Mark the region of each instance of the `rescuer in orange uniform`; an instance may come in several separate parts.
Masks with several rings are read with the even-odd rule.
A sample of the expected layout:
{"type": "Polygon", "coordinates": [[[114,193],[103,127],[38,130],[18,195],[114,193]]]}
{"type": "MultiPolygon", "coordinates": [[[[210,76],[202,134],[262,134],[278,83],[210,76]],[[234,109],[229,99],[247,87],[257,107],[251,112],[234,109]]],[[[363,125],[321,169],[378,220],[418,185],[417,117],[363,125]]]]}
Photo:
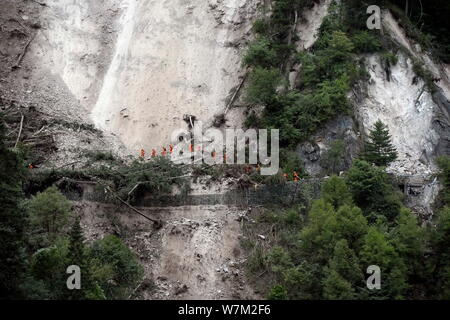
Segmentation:
{"type": "Polygon", "coordinates": [[[297,182],[300,180],[300,179],[298,174],[295,170],[293,174],[294,176],[294,181],[297,182]]]}
{"type": "Polygon", "coordinates": [[[151,157],[153,158],[157,156],[157,151],[154,149],[152,149],[152,152],[151,157]]]}
{"type": "Polygon", "coordinates": [[[140,151],[140,157],[144,158],[145,156],[145,151],[146,150],[142,149],[140,151]]]}

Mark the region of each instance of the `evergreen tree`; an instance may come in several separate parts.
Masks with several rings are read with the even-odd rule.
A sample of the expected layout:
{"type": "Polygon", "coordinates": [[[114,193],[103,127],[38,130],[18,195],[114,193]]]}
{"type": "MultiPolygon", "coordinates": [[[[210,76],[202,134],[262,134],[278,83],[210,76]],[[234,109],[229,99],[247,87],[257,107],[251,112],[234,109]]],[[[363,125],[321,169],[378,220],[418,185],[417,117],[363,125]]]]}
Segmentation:
{"type": "Polygon", "coordinates": [[[364,216],[361,209],[357,207],[353,206],[349,206],[345,205],[340,208],[337,212],[336,217],[336,226],[335,233],[339,239],[345,239],[352,249],[359,250],[362,244],[364,236],[366,235],[368,228],[368,224],[367,220],[364,216]]]}
{"type": "Polygon", "coordinates": [[[332,177],[324,181],[321,192],[322,198],[324,201],[332,205],[336,209],[344,205],[348,205],[352,204],[352,196],[344,179],[341,178],[334,175],[332,177]]]}
{"type": "Polygon", "coordinates": [[[29,207],[31,222],[34,226],[40,227],[47,232],[52,239],[55,239],[58,233],[60,233],[61,229],[66,223],[71,210],[71,205],[68,200],[56,187],[52,186],[41,193],[39,193],[29,201],[29,207]]]}
{"type": "Polygon", "coordinates": [[[316,263],[320,265],[325,265],[332,256],[336,241],[339,240],[336,231],[337,228],[336,213],[333,206],[321,199],[314,202],[310,211],[308,218],[308,225],[299,233],[300,244],[299,246],[300,252],[299,256],[309,259],[312,263],[316,263]]]}
{"type": "Polygon", "coordinates": [[[329,270],[327,275],[324,279],[323,284],[323,298],[331,300],[351,300],[355,298],[355,292],[351,284],[346,280],[338,273],[334,270],[329,270]]]}
{"type": "Polygon", "coordinates": [[[388,166],[389,164],[397,159],[397,153],[395,148],[392,144],[391,139],[388,128],[380,119],[374,124],[374,129],[370,130],[369,137],[369,141],[366,141],[364,154],[363,155],[363,159],[378,166],[388,166]]]}
{"type": "Polygon", "coordinates": [[[437,298],[446,299],[450,299],[450,251],[448,247],[450,242],[450,207],[445,207],[439,214],[437,225],[433,240],[433,247],[435,256],[434,259],[434,263],[435,267],[434,272],[435,284],[436,282],[435,294],[437,298]]]}
{"type": "Polygon", "coordinates": [[[373,265],[379,266],[381,270],[381,290],[374,290],[369,292],[370,297],[378,299],[402,299],[406,289],[407,289],[407,270],[403,260],[399,256],[395,249],[388,240],[385,235],[374,227],[371,227],[366,235],[364,244],[359,254],[363,268],[373,265]]]}
{"type": "Polygon", "coordinates": [[[287,300],[288,298],[287,292],[285,288],[281,285],[275,285],[271,290],[268,296],[268,300],[287,300]]]}
{"type": "Polygon", "coordinates": [[[389,177],[382,168],[371,166],[367,161],[355,160],[353,165],[347,175],[347,183],[353,195],[356,205],[362,209],[370,222],[376,221],[379,216],[386,217],[390,223],[397,217],[402,206],[399,196],[390,182],[389,177]]]}
{"type": "Polygon", "coordinates": [[[344,279],[350,283],[354,286],[361,286],[363,283],[364,277],[360,267],[358,258],[353,250],[349,248],[348,242],[343,239],[336,243],[333,257],[329,263],[328,269],[336,272],[344,279]]]}
{"type": "Polygon", "coordinates": [[[442,156],[437,159],[437,162],[440,169],[440,173],[439,175],[440,181],[443,185],[443,189],[441,193],[441,197],[444,204],[450,204],[450,157],[448,156],[442,156]]]}
{"type": "Polygon", "coordinates": [[[77,216],[70,232],[70,239],[68,251],[68,265],[76,265],[80,267],[81,277],[81,289],[79,290],[75,289],[70,291],[68,295],[69,299],[75,300],[79,300],[83,298],[85,289],[89,282],[86,276],[87,276],[89,272],[88,268],[90,268],[86,262],[86,258],[84,242],[84,237],[82,229],[80,223],[80,218],[77,216]]]}
{"type": "Polygon", "coordinates": [[[70,263],[79,265],[84,264],[85,260],[85,256],[84,237],[82,229],[80,223],[80,218],[77,216],[70,232],[70,237],[69,250],[68,255],[70,263]]]}
{"type": "Polygon", "coordinates": [[[17,298],[19,294],[19,285],[24,267],[24,229],[26,222],[26,218],[19,205],[23,198],[22,189],[22,181],[24,173],[19,157],[15,152],[8,149],[5,143],[4,128],[3,120],[0,117],[0,205],[1,203],[0,215],[0,299],[8,299],[17,298]]]}
{"type": "Polygon", "coordinates": [[[423,272],[424,264],[425,240],[423,231],[419,225],[418,220],[416,215],[406,208],[402,208],[399,215],[396,220],[396,227],[391,232],[392,243],[399,255],[405,260],[408,271],[409,274],[413,274],[418,278],[423,272]]]}
{"type": "Polygon", "coordinates": [[[90,260],[87,250],[84,244],[84,240],[85,240],[82,228],[80,224],[80,218],[77,216],[70,232],[70,239],[68,251],[68,265],[76,265],[80,267],[81,275],[81,290],[70,290],[67,297],[72,300],[90,299],[91,300],[101,300],[106,299],[105,295],[102,289],[93,279],[90,260]]]}

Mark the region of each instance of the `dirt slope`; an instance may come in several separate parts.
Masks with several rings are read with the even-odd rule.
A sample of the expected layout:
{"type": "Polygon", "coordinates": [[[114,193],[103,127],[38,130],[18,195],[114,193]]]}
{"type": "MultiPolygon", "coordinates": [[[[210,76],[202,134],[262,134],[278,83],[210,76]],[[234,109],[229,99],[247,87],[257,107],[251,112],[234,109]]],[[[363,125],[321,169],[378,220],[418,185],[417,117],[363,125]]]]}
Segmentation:
{"type": "Polygon", "coordinates": [[[145,277],[153,282],[154,286],[138,288],[132,298],[159,299],[250,299],[259,297],[245,281],[243,265],[246,259],[240,246],[241,229],[239,219],[246,211],[224,206],[192,206],[169,208],[140,208],[146,215],[163,218],[164,224],[160,230],[154,230],[150,222],[124,208],[87,202],[76,203],[76,210],[82,217],[82,223],[90,241],[111,233],[119,234],[138,256],[145,269],[145,277]]]}

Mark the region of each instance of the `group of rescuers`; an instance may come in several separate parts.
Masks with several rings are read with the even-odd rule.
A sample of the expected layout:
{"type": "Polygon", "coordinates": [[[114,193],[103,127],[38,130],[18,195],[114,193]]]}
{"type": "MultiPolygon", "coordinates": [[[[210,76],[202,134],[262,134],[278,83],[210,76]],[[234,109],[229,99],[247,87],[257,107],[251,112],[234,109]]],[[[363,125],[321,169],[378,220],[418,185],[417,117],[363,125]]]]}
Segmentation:
{"type": "MultiPolygon", "coordinates": [[[[169,144],[169,152],[166,147],[162,147],[161,156],[167,156],[168,153],[172,154],[173,152],[173,146],[169,144]]],[[[300,177],[298,173],[299,172],[294,171],[292,175],[293,179],[293,181],[297,182],[300,181],[300,177]]],[[[158,153],[156,149],[152,149],[151,154],[151,158],[157,157],[158,153]]],[[[141,148],[140,153],[140,157],[145,160],[145,150],[141,148]]],[[[190,151],[190,152],[194,152],[194,147],[191,143],[189,147],[190,151]]],[[[251,166],[247,166],[246,168],[246,172],[249,173],[251,172],[251,166]]],[[[283,176],[286,180],[289,180],[289,175],[286,173],[284,173],[283,176]]],[[[259,164],[258,163],[256,170],[259,172],[261,168],[259,164]]],[[[224,154],[224,162],[226,162],[227,156],[228,155],[224,154]]],[[[212,152],[212,157],[215,158],[216,154],[215,152],[212,152]]],[[[197,151],[201,151],[201,147],[199,146],[197,151]]]]}

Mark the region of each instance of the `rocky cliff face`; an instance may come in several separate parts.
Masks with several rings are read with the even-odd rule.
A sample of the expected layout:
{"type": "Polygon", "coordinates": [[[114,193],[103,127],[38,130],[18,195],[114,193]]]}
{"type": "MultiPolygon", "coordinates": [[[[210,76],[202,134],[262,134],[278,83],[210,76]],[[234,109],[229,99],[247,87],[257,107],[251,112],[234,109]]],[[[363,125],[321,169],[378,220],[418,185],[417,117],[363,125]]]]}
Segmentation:
{"type": "MultiPolygon", "coordinates": [[[[396,175],[407,175],[430,176],[435,172],[436,166],[434,161],[437,155],[448,154],[448,137],[450,86],[450,76],[447,66],[434,61],[427,53],[422,51],[420,47],[407,38],[398,24],[389,12],[385,12],[382,20],[384,28],[398,45],[402,46],[404,50],[398,53],[398,63],[390,68],[388,76],[382,57],[378,55],[372,55],[364,57],[366,68],[369,74],[369,81],[360,84],[360,88],[354,88],[350,94],[352,98],[355,112],[354,119],[332,121],[312,138],[311,141],[299,146],[299,153],[304,160],[309,173],[315,175],[322,173],[320,162],[321,157],[335,139],[342,139],[346,141],[346,159],[345,163],[349,164],[348,158],[357,155],[362,146],[362,140],[378,119],[387,124],[399,154],[398,160],[389,167],[388,171],[396,175]],[[423,80],[419,79],[413,70],[413,57],[423,62],[427,69],[431,71],[435,79],[439,79],[437,92],[430,92],[423,80]]],[[[310,35],[318,30],[300,30],[299,32],[307,31],[310,35]]],[[[326,8],[328,2],[324,1],[321,5],[326,8]]]]}
{"type": "MultiPolygon", "coordinates": [[[[3,13],[6,22],[13,18],[18,21],[16,27],[21,29],[20,24],[39,24],[39,28],[25,27],[23,39],[12,44],[19,53],[31,38],[19,70],[6,74],[5,88],[9,98],[19,100],[32,101],[42,110],[56,118],[83,123],[93,123],[98,128],[103,130],[110,147],[101,143],[83,146],[83,140],[67,134],[59,143],[59,151],[66,150],[64,158],[76,158],[76,153],[70,154],[70,145],[97,150],[113,148],[119,153],[136,155],[141,148],[148,150],[168,145],[173,130],[188,128],[182,116],[189,114],[208,124],[212,123],[215,115],[223,110],[243,74],[241,59],[242,53],[251,34],[252,21],[258,13],[259,0],[238,1],[234,0],[185,1],[175,0],[156,1],[118,0],[50,0],[39,4],[35,2],[17,2],[8,0],[3,13]]],[[[7,68],[14,64],[12,59],[7,68]]],[[[238,115],[237,123],[242,122],[238,115]]]]}
{"type": "MultiPolygon", "coordinates": [[[[139,149],[161,148],[168,145],[172,130],[188,127],[183,118],[186,113],[210,125],[215,115],[223,111],[241,83],[245,73],[240,62],[250,36],[252,21],[261,13],[258,8],[269,7],[270,1],[248,0],[40,0],[41,4],[33,1],[3,0],[0,15],[0,102],[13,108],[18,107],[26,116],[31,109],[46,119],[31,134],[52,134],[56,140],[57,152],[48,155],[47,165],[58,168],[79,161],[84,151],[114,150],[118,153],[138,155],[139,149]]],[[[388,125],[400,158],[388,168],[404,189],[408,204],[426,217],[432,212],[431,206],[439,190],[439,185],[433,176],[436,171],[435,159],[438,155],[450,154],[450,67],[436,62],[407,37],[392,16],[386,11],[383,20],[384,28],[403,49],[398,54],[398,63],[391,67],[388,75],[380,55],[363,56],[370,79],[348,93],[354,104],[354,114],[341,116],[330,122],[297,149],[311,175],[325,176],[321,161],[335,140],[343,140],[345,158],[339,170],[346,170],[361,150],[363,139],[376,120],[380,119],[388,125]],[[431,93],[413,71],[413,58],[421,60],[437,81],[438,90],[431,93]]],[[[131,229],[139,230],[127,239],[146,266],[146,276],[155,279],[160,291],[142,295],[147,298],[257,298],[243,279],[239,267],[244,258],[240,256],[239,243],[241,232],[239,222],[243,215],[238,209],[210,206],[202,207],[173,208],[169,210],[155,209],[168,220],[161,232],[152,234],[143,229],[142,221],[126,221],[131,229]]],[[[303,13],[297,28],[296,47],[300,50],[309,50],[315,42],[317,31],[328,11],[331,0],[322,0],[303,13]]],[[[90,240],[112,231],[102,228],[103,221],[96,203],[78,203],[90,240]]],[[[244,107],[231,109],[227,115],[228,125],[242,127],[244,107]]],[[[299,79],[301,64],[291,66],[288,77],[292,88],[299,79]]],[[[114,207],[107,210],[112,215],[126,216],[114,207]]],[[[218,192],[207,189],[205,194],[218,192]]]]}
{"type": "MultiPolygon", "coordinates": [[[[134,154],[140,149],[160,148],[169,143],[171,133],[176,129],[188,127],[182,116],[189,114],[210,125],[215,115],[223,111],[244,73],[241,62],[242,54],[251,35],[251,23],[267,3],[258,0],[238,1],[233,0],[185,1],[168,0],[162,1],[112,0],[93,1],[85,0],[52,0],[42,6],[36,3],[12,3],[7,18],[17,20],[16,27],[33,37],[21,68],[4,79],[6,83],[12,83],[12,94],[8,94],[18,100],[31,101],[50,114],[85,123],[93,123],[99,128],[117,137],[108,139],[116,146],[123,145],[128,153],[134,154]],[[38,24],[40,28],[32,29],[31,24],[38,24]]],[[[349,159],[358,153],[361,140],[376,120],[380,119],[388,125],[400,158],[389,168],[390,172],[401,175],[431,175],[435,170],[434,158],[439,154],[448,153],[448,109],[450,90],[449,68],[434,61],[414,43],[408,39],[391,14],[385,12],[383,19],[384,28],[407,53],[398,53],[399,63],[391,68],[388,78],[381,57],[374,55],[365,58],[370,81],[361,85],[362,91],[353,90],[352,94],[355,106],[355,118],[331,123],[315,135],[311,141],[299,148],[299,153],[305,160],[308,170],[313,174],[321,174],[320,158],[335,139],[342,138],[347,141],[349,159]],[[412,57],[422,60],[438,81],[439,92],[428,92],[422,80],[418,80],[412,68],[412,57]]],[[[296,45],[299,50],[308,50],[314,44],[318,30],[331,2],[324,0],[302,13],[298,23],[296,45]]],[[[232,110],[228,119],[233,126],[242,126],[243,114],[232,110]]],[[[288,75],[292,87],[298,79],[301,65],[294,65],[288,75]]],[[[27,42],[25,37],[18,46],[18,52],[27,42]]],[[[105,144],[95,148],[108,148],[105,144]]]]}
{"type": "MultiPolygon", "coordinates": [[[[348,169],[351,164],[351,160],[361,152],[364,138],[377,120],[381,120],[388,125],[394,144],[400,157],[388,168],[388,172],[398,177],[405,189],[405,194],[410,205],[425,216],[431,214],[431,204],[439,191],[439,186],[434,177],[437,170],[435,160],[438,155],[449,154],[450,111],[450,75],[448,66],[436,61],[416,43],[409,39],[389,11],[384,11],[382,19],[383,29],[401,49],[397,54],[398,63],[387,70],[381,54],[362,57],[369,75],[367,82],[362,82],[348,94],[353,102],[354,117],[343,116],[330,122],[307,142],[298,146],[297,152],[304,161],[306,170],[313,176],[326,174],[321,162],[335,140],[341,140],[344,144],[344,158],[338,170],[348,169]],[[414,71],[413,64],[418,61],[422,63],[436,81],[437,90],[433,93],[414,71]]],[[[306,20],[298,30],[299,40],[297,46],[299,50],[307,50],[314,42],[317,31],[329,5],[329,1],[322,1],[314,6],[311,12],[304,13],[306,20]],[[303,40],[305,34],[309,35],[308,41],[303,40]]],[[[291,87],[295,82],[301,66],[295,66],[290,75],[291,87]]]]}
{"type": "Polygon", "coordinates": [[[42,9],[42,20],[45,27],[33,44],[33,53],[38,65],[58,77],[84,109],[97,127],[117,135],[132,154],[141,148],[160,148],[168,143],[173,130],[188,126],[183,120],[183,114],[190,114],[205,122],[211,121],[214,114],[224,109],[227,96],[236,84],[241,73],[241,52],[244,47],[259,1],[214,0],[206,1],[191,0],[187,1],[172,0],[158,1],[117,0],[92,1],[88,0],[66,1],[48,1],[48,6],[42,9]]]}
{"type": "Polygon", "coordinates": [[[407,50],[407,54],[398,52],[398,63],[392,67],[388,76],[378,57],[372,56],[367,58],[367,65],[371,79],[367,85],[366,96],[358,107],[358,113],[365,130],[371,127],[376,120],[380,119],[388,125],[395,145],[399,153],[399,159],[390,166],[389,171],[401,175],[429,175],[436,170],[434,160],[437,155],[442,155],[446,138],[442,135],[440,123],[448,122],[448,117],[442,111],[448,108],[448,101],[450,97],[450,76],[446,71],[446,66],[433,61],[427,53],[422,51],[419,46],[411,42],[404,34],[390,14],[386,12],[383,18],[383,23],[395,41],[407,50]],[[438,91],[434,94],[427,87],[423,80],[419,79],[413,70],[413,64],[412,57],[424,62],[425,68],[430,70],[437,81],[438,91]],[[441,105],[447,103],[447,108],[441,105]]]}

